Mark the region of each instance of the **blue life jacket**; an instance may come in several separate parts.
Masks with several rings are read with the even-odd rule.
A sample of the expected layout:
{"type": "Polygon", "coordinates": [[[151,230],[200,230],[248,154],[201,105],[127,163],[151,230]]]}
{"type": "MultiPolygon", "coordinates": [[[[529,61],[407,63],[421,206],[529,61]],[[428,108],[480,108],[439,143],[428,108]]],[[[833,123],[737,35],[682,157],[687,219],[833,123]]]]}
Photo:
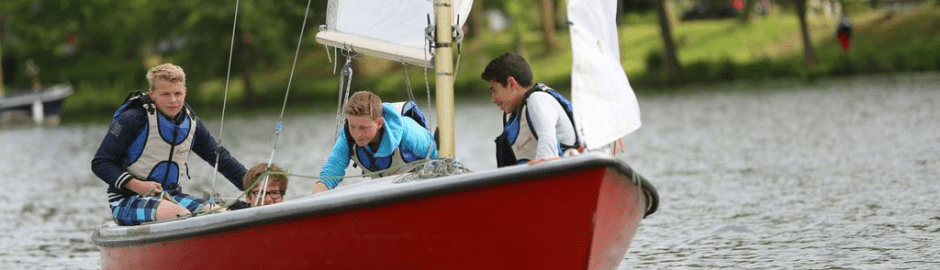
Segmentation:
{"type": "Polygon", "coordinates": [[[130,94],[114,114],[112,119],[116,119],[120,114],[130,109],[141,108],[145,110],[148,119],[147,124],[136,137],[127,149],[127,156],[123,162],[126,170],[137,179],[160,182],[163,189],[173,194],[180,192],[179,181],[186,173],[186,160],[191,150],[193,143],[197,125],[195,115],[189,106],[185,103],[183,109],[184,117],[178,122],[164,117],[157,109],[147,94],[140,92],[135,92],[130,94]]]}
{"type": "Polygon", "coordinates": [[[530,95],[537,91],[550,94],[562,107],[575,130],[575,141],[574,145],[569,145],[558,142],[558,153],[560,157],[567,149],[577,149],[581,143],[574,120],[572,104],[562,95],[553,89],[541,83],[537,83],[525,93],[522,103],[519,108],[511,114],[503,114],[503,122],[504,130],[496,139],[496,148],[497,166],[501,167],[520,164],[530,161],[535,156],[534,152],[530,153],[516,153],[513,149],[514,144],[526,142],[518,142],[520,135],[538,140],[538,134],[536,133],[526,109],[526,101],[530,95]],[[521,118],[526,118],[524,124],[521,118]]]}
{"type": "MultiPolygon", "coordinates": [[[[375,152],[369,147],[361,147],[356,144],[349,130],[348,119],[344,126],[344,131],[346,140],[349,145],[350,158],[354,161],[354,166],[362,169],[364,173],[375,172],[385,170],[396,166],[402,169],[401,165],[425,158],[416,154],[409,149],[403,149],[398,146],[390,156],[382,157],[374,157],[375,152]]],[[[397,112],[404,116],[412,119],[426,129],[430,130],[425,116],[416,103],[412,101],[391,103],[398,109],[397,112]]],[[[385,176],[399,173],[402,170],[398,169],[380,174],[379,176],[385,176]]]]}

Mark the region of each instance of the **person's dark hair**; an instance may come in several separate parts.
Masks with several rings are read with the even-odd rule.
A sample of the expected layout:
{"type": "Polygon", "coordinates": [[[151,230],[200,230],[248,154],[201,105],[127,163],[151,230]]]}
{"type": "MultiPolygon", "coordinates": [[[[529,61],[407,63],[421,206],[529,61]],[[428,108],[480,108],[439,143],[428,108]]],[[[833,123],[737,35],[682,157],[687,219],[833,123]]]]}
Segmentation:
{"type": "Polygon", "coordinates": [[[482,79],[487,81],[494,80],[506,86],[508,77],[511,76],[523,87],[528,87],[532,85],[532,72],[530,66],[524,58],[514,53],[505,53],[490,61],[481,75],[482,79]]]}

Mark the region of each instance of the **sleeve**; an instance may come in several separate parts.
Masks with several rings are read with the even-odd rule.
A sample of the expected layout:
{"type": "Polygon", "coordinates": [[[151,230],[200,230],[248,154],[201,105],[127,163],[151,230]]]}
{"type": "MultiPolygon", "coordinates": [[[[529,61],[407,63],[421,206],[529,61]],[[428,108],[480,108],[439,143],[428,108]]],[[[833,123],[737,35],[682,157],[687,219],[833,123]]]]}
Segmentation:
{"type": "Polygon", "coordinates": [[[558,134],[556,125],[559,121],[559,117],[568,117],[565,115],[560,115],[560,106],[554,98],[548,94],[535,93],[526,102],[526,108],[534,130],[538,138],[537,147],[536,159],[558,157],[559,147],[558,134]]]}
{"type": "Polygon", "coordinates": [[[91,163],[92,172],[111,187],[119,190],[124,188],[125,184],[134,177],[128,173],[124,167],[124,160],[128,155],[127,150],[129,146],[133,141],[145,124],[140,110],[128,110],[119,115],[110,125],[107,133],[103,139],[91,163]]]}
{"type": "Polygon", "coordinates": [[[401,147],[409,150],[422,158],[430,156],[431,159],[436,159],[438,156],[438,148],[430,131],[425,128],[412,119],[404,116],[404,133],[401,144],[401,147]]]}
{"type": "Polygon", "coordinates": [[[216,149],[220,150],[218,159],[219,163],[218,169],[219,173],[223,174],[228,180],[240,190],[243,190],[242,182],[246,169],[242,164],[231,155],[229,151],[220,145],[211,135],[200,119],[197,118],[197,126],[192,148],[192,151],[212,166],[215,166],[216,156],[216,149]]]}
{"type": "Polygon", "coordinates": [[[350,161],[349,145],[346,139],[345,130],[341,128],[339,132],[340,136],[338,136],[331,153],[326,162],[323,166],[320,172],[320,182],[324,183],[329,189],[333,189],[341,183],[345,174],[345,170],[348,166],[350,161]]]}

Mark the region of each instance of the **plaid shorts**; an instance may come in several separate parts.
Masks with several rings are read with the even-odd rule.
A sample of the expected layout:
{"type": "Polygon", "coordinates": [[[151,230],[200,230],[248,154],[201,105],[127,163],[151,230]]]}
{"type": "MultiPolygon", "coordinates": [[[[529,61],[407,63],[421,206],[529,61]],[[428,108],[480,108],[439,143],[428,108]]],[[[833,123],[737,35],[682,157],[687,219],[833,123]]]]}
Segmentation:
{"type": "MultiPolygon", "coordinates": [[[[115,222],[119,225],[125,226],[132,225],[138,225],[143,223],[155,221],[157,216],[156,210],[161,200],[157,197],[143,197],[139,195],[134,195],[110,202],[110,206],[115,222]]],[[[172,196],[180,205],[193,212],[202,207],[206,202],[205,200],[181,193],[172,196]]]]}

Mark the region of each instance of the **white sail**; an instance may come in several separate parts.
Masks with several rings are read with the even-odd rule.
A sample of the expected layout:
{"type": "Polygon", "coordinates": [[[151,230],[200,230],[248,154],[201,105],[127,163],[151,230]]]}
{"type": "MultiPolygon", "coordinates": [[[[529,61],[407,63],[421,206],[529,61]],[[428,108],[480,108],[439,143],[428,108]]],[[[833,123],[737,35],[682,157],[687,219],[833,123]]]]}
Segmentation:
{"type": "MultiPolygon", "coordinates": [[[[434,2],[427,0],[330,0],[328,5],[326,27],[317,33],[316,38],[319,43],[334,47],[353,50],[359,53],[425,67],[433,67],[432,56],[427,46],[425,31],[429,23],[434,24],[434,2]]],[[[453,0],[453,24],[460,28],[466,20],[472,5],[472,0],[453,0]]]]}
{"type": "Polygon", "coordinates": [[[577,124],[581,130],[583,140],[588,149],[598,149],[638,129],[641,125],[639,105],[620,62],[619,42],[615,20],[616,0],[569,0],[567,9],[570,23],[570,32],[572,48],[572,66],[571,83],[572,101],[577,124]]]}

